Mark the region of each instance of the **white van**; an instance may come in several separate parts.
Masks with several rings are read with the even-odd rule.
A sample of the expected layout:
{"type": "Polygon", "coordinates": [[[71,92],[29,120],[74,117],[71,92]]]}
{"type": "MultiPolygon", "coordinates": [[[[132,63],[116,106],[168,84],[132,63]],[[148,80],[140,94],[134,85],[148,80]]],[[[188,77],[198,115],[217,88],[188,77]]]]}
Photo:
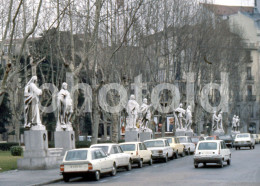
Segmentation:
{"type": "Polygon", "coordinates": [[[223,163],[226,162],[229,166],[231,163],[231,152],[229,148],[227,147],[226,146],[224,141],[222,140],[206,140],[204,141],[199,141],[196,147],[196,149],[194,157],[194,167],[197,168],[198,168],[199,163],[203,163],[203,164],[205,167],[207,163],[215,163],[220,165],[220,167],[223,167],[223,163]]]}

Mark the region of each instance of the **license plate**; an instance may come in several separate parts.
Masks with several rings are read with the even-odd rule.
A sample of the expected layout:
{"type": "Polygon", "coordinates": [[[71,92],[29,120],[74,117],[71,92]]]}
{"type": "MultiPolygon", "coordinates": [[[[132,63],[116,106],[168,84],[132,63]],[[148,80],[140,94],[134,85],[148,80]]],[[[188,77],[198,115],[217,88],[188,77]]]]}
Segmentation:
{"type": "Polygon", "coordinates": [[[88,169],[88,164],[83,164],[79,165],[64,165],[64,170],[65,172],[80,171],[87,171],[88,169]]]}

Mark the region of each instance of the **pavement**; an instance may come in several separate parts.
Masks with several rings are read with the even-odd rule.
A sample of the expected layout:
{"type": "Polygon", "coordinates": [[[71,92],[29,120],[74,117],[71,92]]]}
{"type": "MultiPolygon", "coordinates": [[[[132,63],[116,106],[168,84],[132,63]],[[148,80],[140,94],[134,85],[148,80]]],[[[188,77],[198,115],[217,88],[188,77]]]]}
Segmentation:
{"type": "Polygon", "coordinates": [[[39,170],[16,170],[8,171],[1,173],[0,174],[0,186],[17,186],[46,185],[52,183],[58,182],[62,180],[62,175],[60,175],[59,168],[55,168],[57,169],[39,170]]]}

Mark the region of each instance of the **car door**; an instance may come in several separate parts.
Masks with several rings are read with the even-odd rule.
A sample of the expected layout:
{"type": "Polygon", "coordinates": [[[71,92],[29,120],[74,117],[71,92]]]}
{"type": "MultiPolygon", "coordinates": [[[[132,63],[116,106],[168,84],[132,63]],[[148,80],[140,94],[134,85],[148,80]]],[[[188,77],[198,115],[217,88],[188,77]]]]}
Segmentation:
{"type": "Polygon", "coordinates": [[[122,160],[118,150],[117,146],[113,145],[111,148],[111,154],[115,161],[116,161],[116,165],[119,166],[123,165],[122,164],[122,160]]]}
{"type": "Polygon", "coordinates": [[[170,146],[168,142],[168,140],[164,140],[165,146],[167,150],[168,154],[168,157],[172,157],[173,155],[173,150],[170,146]]]}
{"type": "Polygon", "coordinates": [[[126,155],[118,144],[117,148],[119,153],[118,153],[120,156],[122,166],[123,165],[127,165],[129,161],[129,156],[128,158],[127,153],[126,155]]]}
{"type": "Polygon", "coordinates": [[[183,151],[182,146],[179,142],[178,138],[174,138],[175,142],[177,146],[177,148],[179,153],[183,151]]]}
{"type": "Polygon", "coordinates": [[[144,159],[143,160],[144,163],[146,160],[144,149],[144,145],[143,147],[142,143],[138,143],[138,147],[139,151],[138,153],[140,158],[144,159]]]}
{"type": "Polygon", "coordinates": [[[108,172],[108,171],[112,170],[112,160],[108,158],[104,151],[101,149],[99,149],[99,153],[100,153],[99,155],[101,164],[104,172],[108,172]]]}
{"type": "Polygon", "coordinates": [[[222,140],[220,143],[221,150],[220,148],[221,153],[224,158],[225,162],[228,158],[228,155],[226,147],[224,142],[222,140]]]}
{"type": "Polygon", "coordinates": [[[144,150],[143,149],[144,156],[147,162],[150,161],[151,157],[151,151],[147,149],[144,143],[142,143],[143,148],[144,150]]]}
{"type": "Polygon", "coordinates": [[[92,153],[92,160],[91,164],[92,163],[94,168],[98,170],[100,170],[101,173],[105,171],[105,169],[104,171],[105,167],[104,163],[101,158],[102,157],[100,152],[98,151],[100,150],[94,150],[92,153]]]}

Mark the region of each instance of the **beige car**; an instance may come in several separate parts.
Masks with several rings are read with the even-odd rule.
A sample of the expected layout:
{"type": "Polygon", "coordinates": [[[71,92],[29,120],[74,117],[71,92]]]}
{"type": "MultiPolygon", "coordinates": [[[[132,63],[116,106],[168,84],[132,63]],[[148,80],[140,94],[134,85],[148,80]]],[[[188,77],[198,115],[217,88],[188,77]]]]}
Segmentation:
{"type": "Polygon", "coordinates": [[[121,143],[119,144],[122,150],[126,153],[131,155],[132,163],[137,163],[139,168],[141,168],[143,165],[143,163],[149,163],[147,164],[152,165],[153,163],[152,156],[152,152],[146,148],[146,146],[141,142],[124,142],[126,143],[121,143]]]}
{"type": "Polygon", "coordinates": [[[177,159],[179,156],[180,154],[182,157],[185,156],[184,145],[180,143],[178,138],[174,137],[164,137],[164,139],[167,139],[170,145],[173,149],[174,153],[174,157],[177,159]]]}

